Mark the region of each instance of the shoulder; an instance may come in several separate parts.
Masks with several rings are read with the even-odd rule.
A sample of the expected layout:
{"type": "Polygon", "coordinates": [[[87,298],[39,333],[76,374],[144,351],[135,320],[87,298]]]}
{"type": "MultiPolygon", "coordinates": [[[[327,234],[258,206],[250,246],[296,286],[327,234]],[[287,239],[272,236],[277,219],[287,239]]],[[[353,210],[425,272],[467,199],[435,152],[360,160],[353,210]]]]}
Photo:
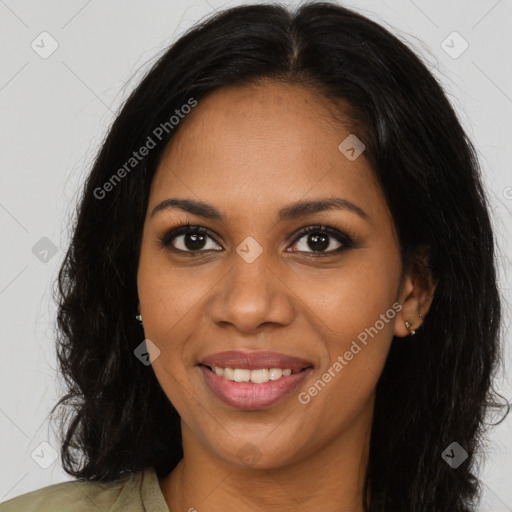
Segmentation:
{"type": "MultiPolygon", "coordinates": [[[[104,483],[96,481],[87,481],[73,480],[48,486],[22,495],[0,504],[0,512],[82,512],[94,510],[99,510],[106,512],[122,511],[133,512],[146,510],[146,503],[148,499],[162,502],[163,496],[159,490],[157,477],[152,467],[145,470],[131,474],[113,482],[104,483]]],[[[164,512],[169,509],[160,507],[154,508],[164,512]]]]}

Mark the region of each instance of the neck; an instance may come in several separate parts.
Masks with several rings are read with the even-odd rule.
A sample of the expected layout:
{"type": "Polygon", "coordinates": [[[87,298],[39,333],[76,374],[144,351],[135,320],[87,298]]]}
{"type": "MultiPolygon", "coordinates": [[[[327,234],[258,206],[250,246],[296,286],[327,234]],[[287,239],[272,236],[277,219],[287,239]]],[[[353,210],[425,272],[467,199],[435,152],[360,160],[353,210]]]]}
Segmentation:
{"type": "Polygon", "coordinates": [[[171,512],[179,510],[209,512],[231,512],[243,510],[249,512],[271,511],[290,512],[300,510],[321,510],[325,512],[363,512],[362,496],[368,457],[373,405],[373,398],[347,429],[318,447],[303,447],[311,454],[293,463],[273,468],[255,469],[241,464],[236,466],[221,459],[209,450],[194,435],[182,421],[182,432],[184,457],[170,474],[158,481],[171,512]]]}

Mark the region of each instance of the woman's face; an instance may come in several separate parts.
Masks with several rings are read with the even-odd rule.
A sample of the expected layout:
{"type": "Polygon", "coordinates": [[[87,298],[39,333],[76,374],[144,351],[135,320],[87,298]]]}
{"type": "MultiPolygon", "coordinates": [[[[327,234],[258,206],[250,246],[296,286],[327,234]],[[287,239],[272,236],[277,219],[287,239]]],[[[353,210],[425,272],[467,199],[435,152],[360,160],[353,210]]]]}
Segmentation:
{"type": "Polygon", "coordinates": [[[212,457],[239,465],[250,459],[255,467],[280,467],[298,460],[350,435],[371,422],[375,386],[386,359],[393,335],[406,336],[404,311],[396,312],[411,290],[408,279],[401,280],[401,262],[394,225],[382,192],[364,156],[345,148],[342,152],[338,147],[352,132],[330,118],[328,102],[302,87],[270,83],[256,87],[222,89],[201,100],[184,121],[164,153],[151,187],[138,272],[138,290],[145,335],[161,351],[152,364],[160,385],[181,416],[183,432],[212,457]],[[249,352],[249,359],[218,359],[219,366],[241,369],[233,375],[237,380],[274,378],[267,383],[235,382],[215,373],[200,362],[215,364],[215,354],[227,351],[249,352]],[[164,247],[159,237],[186,223],[206,229],[206,234],[168,236],[164,247]],[[170,198],[209,205],[205,207],[169,206],[151,214],[156,207],[170,198]],[[332,208],[293,208],[297,204],[328,200],[342,199],[332,208]],[[280,358],[253,358],[265,350],[301,359],[298,365],[280,358]],[[265,373],[265,368],[293,368],[291,377],[275,371],[265,373]],[[311,234],[298,232],[312,226],[311,234]],[[251,373],[250,368],[264,370],[251,373]]]}

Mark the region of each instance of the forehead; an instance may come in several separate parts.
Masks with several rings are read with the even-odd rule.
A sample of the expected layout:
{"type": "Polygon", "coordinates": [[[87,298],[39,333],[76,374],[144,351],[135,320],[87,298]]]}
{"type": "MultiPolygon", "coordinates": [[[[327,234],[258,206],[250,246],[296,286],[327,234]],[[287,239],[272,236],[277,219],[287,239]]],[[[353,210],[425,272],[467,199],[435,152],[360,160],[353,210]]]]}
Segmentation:
{"type": "MultiPolygon", "coordinates": [[[[263,144],[281,150],[280,154],[273,157],[312,153],[312,144],[318,145],[328,131],[336,140],[345,133],[350,134],[348,117],[345,125],[333,119],[333,106],[322,96],[304,87],[282,83],[270,83],[262,85],[250,85],[242,87],[225,87],[217,90],[200,100],[198,104],[186,118],[166,149],[166,153],[173,152],[176,158],[182,150],[187,152],[187,158],[191,157],[190,151],[193,146],[197,154],[215,151],[216,155],[226,158],[232,157],[237,159],[250,150],[260,150],[263,144]]],[[[256,158],[257,154],[251,153],[250,158],[256,158]]]]}
{"type": "Polygon", "coordinates": [[[222,88],[203,98],[182,123],[165,150],[152,183],[151,203],[166,199],[170,194],[205,199],[216,197],[222,200],[220,207],[231,205],[243,207],[249,196],[253,207],[281,204],[311,196],[341,195],[373,204],[381,193],[373,172],[363,154],[351,162],[339,149],[339,145],[351,134],[349,118],[344,123],[333,117],[333,105],[322,96],[307,88],[281,83],[270,83],[264,85],[222,88]]]}

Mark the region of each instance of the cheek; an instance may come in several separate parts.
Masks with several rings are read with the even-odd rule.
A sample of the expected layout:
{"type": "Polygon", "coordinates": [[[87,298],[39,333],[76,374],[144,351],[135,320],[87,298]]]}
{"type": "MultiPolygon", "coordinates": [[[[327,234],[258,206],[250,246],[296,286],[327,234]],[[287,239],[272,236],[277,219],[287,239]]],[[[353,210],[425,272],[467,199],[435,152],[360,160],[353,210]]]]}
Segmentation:
{"type": "Polygon", "coordinates": [[[164,250],[155,250],[151,248],[142,249],[138,273],[138,288],[139,298],[143,307],[143,321],[147,337],[154,340],[162,350],[169,350],[176,340],[181,340],[184,333],[188,331],[189,324],[194,322],[194,316],[199,312],[212,284],[198,266],[192,270],[186,269],[173,268],[164,250]]]}
{"type": "MultiPolygon", "coordinates": [[[[363,249],[353,252],[342,266],[323,273],[315,269],[302,271],[301,279],[294,284],[294,291],[314,314],[311,318],[316,319],[317,326],[329,339],[342,341],[355,337],[366,328],[374,325],[396,300],[401,270],[399,254],[392,251],[381,252],[373,248],[371,250],[363,249]]],[[[392,321],[382,326],[379,322],[379,329],[389,335],[392,331],[392,321]]]]}
{"type": "Polygon", "coordinates": [[[138,276],[138,290],[140,302],[143,306],[143,315],[144,335],[158,346],[160,353],[152,364],[153,370],[162,388],[175,407],[182,413],[189,409],[191,403],[197,403],[201,396],[196,396],[197,390],[190,385],[190,372],[196,370],[192,367],[197,348],[192,337],[197,334],[199,319],[207,308],[209,293],[222,283],[222,276],[197,266],[193,270],[173,268],[164,252],[154,252],[143,249],[139,263],[138,276]]]}
{"type": "Polygon", "coordinates": [[[318,407],[320,413],[329,416],[336,425],[352,417],[370,399],[385,362],[393,336],[396,311],[399,306],[395,302],[401,269],[398,254],[379,258],[369,251],[355,257],[353,262],[339,269],[327,279],[315,280],[315,286],[307,279],[302,281],[301,295],[307,298],[307,309],[315,314],[310,317],[325,349],[324,357],[317,381],[308,389],[304,401],[309,400],[313,410],[318,407]],[[343,405],[343,414],[336,408],[333,404],[343,405]]]}

